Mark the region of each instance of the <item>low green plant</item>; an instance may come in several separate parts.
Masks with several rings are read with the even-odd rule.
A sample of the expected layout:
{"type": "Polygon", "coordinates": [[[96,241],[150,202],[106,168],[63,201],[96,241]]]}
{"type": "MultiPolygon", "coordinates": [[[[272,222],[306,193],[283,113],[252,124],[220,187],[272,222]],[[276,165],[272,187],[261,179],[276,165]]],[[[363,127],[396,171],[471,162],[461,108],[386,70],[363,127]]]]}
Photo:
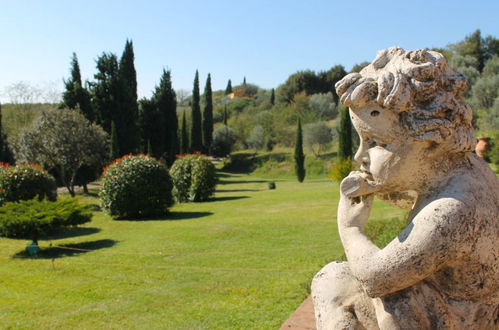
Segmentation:
{"type": "Polygon", "coordinates": [[[341,182],[352,170],[353,169],[352,164],[350,158],[343,159],[339,158],[336,163],[332,166],[331,171],[331,179],[337,182],[341,182]]]}
{"type": "Polygon", "coordinates": [[[214,194],[217,181],[216,171],[215,167],[207,157],[195,154],[190,155],[184,155],[177,158],[170,170],[173,181],[173,196],[177,202],[199,202],[208,200],[210,196],[214,194]]]}
{"type": "Polygon", "coordinates": [[[404,217],[395,218],[375,221],[370,221],[366,224],[366,228],[365,230],[368,237],[380,248],[384,247],[400,234],[400,232],[407,226],[406,221],[404,217]]]}
{"type": "Polygon", "coordinates": [[[128,155],[117,159],[109,166],[105,168],[102,178],[102,189],[99,195],[104,208],[109,214],[115,218],[140,218],[165,215],[169,207],[173,205],[172,190],[172,181],[167,167],[155,159],[145,155],[128,155]]]}
{"type": "Polygon", "coordinates": [[[76,226],[90,221],[92,217],[92,213],[84,206],[78,204],[76,200],[67,198],[56,201],[41,200],[36,199],[16,202],[6,202],[0,209],[0,235],[9,238],[26,239],[30,239],[37,244],[39,238],[53,234],[65,227],[76,226]]]}
{"type": "Polygon", "coordinates": [[[0,203],[34,199],[36,197],[40,200],[46,198],[52,201],[55,201],[57,197],[56,188],[57,190],[55,179],[38,164],[21,164],[14,166],[2,163],[0,167],[0,203]]]}

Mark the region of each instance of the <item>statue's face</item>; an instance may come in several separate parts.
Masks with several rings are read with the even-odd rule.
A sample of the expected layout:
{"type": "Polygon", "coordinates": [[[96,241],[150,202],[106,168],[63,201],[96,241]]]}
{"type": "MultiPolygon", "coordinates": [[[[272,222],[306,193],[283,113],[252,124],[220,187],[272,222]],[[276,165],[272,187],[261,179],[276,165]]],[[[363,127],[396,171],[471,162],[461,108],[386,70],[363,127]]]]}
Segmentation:
{"type": "Polygon", "coordinates": [[[372,184],[378,187],[380,192],[385,192],[402,191],[412,189],[414,184],[414,177],[421,168],[420,164],[422,160],[423,150],[423,146],[410,141],[404,133],[398,122],[397,115],[390,111],[374,106],[366,106],[365,108],[357,109],[351,113],[352,122],[360,137],[361,141],[359,148],[354,159],[360,164],[360,168],[367,180],[372,184]]]}

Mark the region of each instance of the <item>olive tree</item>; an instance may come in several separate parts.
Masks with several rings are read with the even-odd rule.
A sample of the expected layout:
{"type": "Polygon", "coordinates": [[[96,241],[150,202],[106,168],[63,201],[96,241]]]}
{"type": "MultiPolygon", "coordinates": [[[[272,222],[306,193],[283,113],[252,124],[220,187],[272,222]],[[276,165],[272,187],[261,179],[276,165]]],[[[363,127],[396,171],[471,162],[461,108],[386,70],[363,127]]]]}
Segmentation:
{"type": "Polygon", "coordinates": [[[317,122],[315,123],[307,124],[304,128],[304,143],[307,148],[313,152],[316,157],[320,156],[321,152],[325,151],[329,144],[333,140],[332,132],[328,125],[324,122],[317,122]]]}
{"type": "Polygon", "coordinates": [[[78,170],[85,166],[99,168],[106,162],[109,149],[108,144],[108,135],[99,125],[91,123],[78,110],[49,110],[41,113],[39,117],[31,126],[24,129],[15,142],[14,154],[17,162],[33,162],[40,163],[47,167],[56,169],[60,175],[61,181],[71,195],[75,196],[74,187],[76,182],[78,170]]]}

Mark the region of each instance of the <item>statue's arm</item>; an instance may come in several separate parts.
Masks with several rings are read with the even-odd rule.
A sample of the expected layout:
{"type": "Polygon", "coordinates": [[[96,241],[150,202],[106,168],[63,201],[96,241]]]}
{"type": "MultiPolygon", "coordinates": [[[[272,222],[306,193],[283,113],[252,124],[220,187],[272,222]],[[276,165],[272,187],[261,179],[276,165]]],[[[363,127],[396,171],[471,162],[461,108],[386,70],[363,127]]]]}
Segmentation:
{"type": "MultiPolygon", "coordinates": [[[[402,233],[384,248],[380,249],[374,245],[364,233],[364,225],[367,219],[370,208],[365,199],[358,204],[350,205],[349,212],[343,212],[343,217],[348,216],[358,217],[357,221],[342,219],[338,218],[340,234],[351,271],[361,283],[369,296],[378,297],[392,293],[411,286],[426,278],[435,272],[455,255],[457,245],[461,242],[460,230],[456,230],[455,225],[467,220],[465,215],[463,204],[451,198],[435,201],[427,206],[415,216],[413,220],[402,233]]],[[[348,207],[348,203],[343,200],[343,208],[348,207]]]]}

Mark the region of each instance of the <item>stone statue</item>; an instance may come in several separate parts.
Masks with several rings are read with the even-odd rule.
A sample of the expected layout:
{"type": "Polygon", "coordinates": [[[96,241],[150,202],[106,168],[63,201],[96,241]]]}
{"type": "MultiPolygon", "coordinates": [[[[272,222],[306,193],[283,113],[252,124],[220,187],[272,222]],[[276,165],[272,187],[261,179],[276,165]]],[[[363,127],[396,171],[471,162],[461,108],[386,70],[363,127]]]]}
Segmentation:
{"type": "Polygon", "coordinates": [[[426,50],[406,51],[396,46],[379,52],[373,62],[358,73],[347,74],[335,87],[342,103],[350,108],[352,122],[362,141],[355,157],[360,166],[360,171],[353,171],[341,184],[337,222],[340,235],[348,261],[329,263],[315,276],[311,286],[318,329],[499,329],[499,181],[484,161],[471,152],[475,146],[476,140],[471,124],[472,110],[460,97],[467,87],[464,76],[449,67],[441,53],[426,50]],[[364,227],[368,219],[374,195],[410,210],[406,228],[383,249],[379,249],[364,235],[364,227]]]}

